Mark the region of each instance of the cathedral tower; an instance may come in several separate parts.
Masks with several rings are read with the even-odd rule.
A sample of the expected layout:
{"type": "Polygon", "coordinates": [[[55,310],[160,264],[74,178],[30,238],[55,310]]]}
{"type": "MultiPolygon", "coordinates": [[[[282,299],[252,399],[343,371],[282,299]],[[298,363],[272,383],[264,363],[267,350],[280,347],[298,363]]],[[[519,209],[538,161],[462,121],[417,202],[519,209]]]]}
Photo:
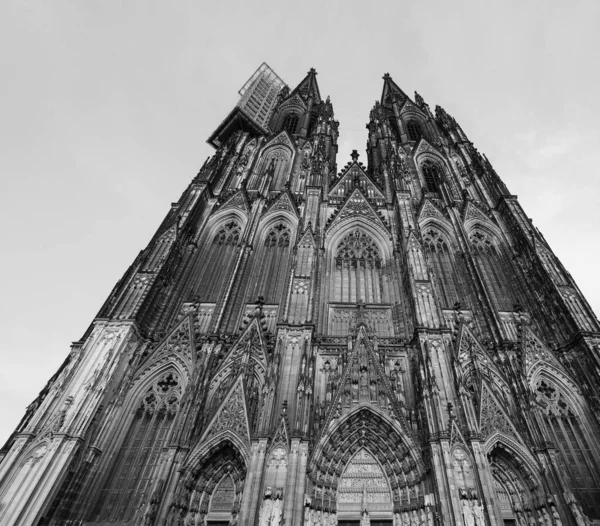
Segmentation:
{"type": "Polygon", "coordinates": [[[338,126],[329,97],[322,99],[314,69],[292,90],[264,63],[240,90],[240,101],[207,141],[216,148],[167,215],[150,242],[118,282],[86,332],[33,403],[0,454],[0,525],[118,525],[253,526],[423,526],[584,525],[600,519],[600,327],[584,296],[483,154],[478,152],[455,119],[438,106],[434,113],[418,94],[411,100],[386,73],[381,98],[370,111],[365,165],[356,149],[340,170],[337,164],[338,126]]]}

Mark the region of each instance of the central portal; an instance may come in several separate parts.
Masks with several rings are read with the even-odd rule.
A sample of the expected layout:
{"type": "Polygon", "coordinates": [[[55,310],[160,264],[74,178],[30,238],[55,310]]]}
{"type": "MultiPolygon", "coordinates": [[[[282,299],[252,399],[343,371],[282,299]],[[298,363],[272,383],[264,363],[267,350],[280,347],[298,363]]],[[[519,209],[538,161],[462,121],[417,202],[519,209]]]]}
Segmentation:
{"type": "Polygon", "coordinates": [[[386,476],[380,464],[368,450],[362,448],[347,464],[339,483],[338,490],[338,501],[337,505],[339,525],[343,522],[360,520],[361,512],[366,508],[371,519],[384,519],[392,517],[392,498],[389,484],[386,476]]]}

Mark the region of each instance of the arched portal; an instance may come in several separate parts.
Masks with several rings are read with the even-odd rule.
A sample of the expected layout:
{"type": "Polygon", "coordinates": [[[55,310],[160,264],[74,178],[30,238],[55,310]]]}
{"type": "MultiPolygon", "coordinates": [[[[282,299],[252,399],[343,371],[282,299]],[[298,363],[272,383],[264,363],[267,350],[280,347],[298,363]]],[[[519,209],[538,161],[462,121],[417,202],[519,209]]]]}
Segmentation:
{"type": "Polygon", "coordinates": [[[381,466],[374,456],[366,448],[361,448],[347,464],[338,484],[337,504],[338,518],[342,518],[346,515],[354,516],[361,513],[365,508],[371,518],[381,513],[392,513],[393,500],[389,482],[381,466]]]}

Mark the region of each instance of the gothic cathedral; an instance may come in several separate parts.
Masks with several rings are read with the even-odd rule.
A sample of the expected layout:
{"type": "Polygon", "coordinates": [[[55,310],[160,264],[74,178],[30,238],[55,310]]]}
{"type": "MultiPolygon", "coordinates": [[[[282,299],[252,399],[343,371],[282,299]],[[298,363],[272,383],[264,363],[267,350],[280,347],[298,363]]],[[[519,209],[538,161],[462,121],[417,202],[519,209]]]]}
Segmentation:
{"type": "Polygon", "coordinates": [[[167,215],[154,236],[113,289],[91,325],[33,403],[0,454],[0,525],[325,526],[578,526],[600,524],[600,325],[579,289],[484,155],[478,152],[455,119],[438,106],[434,113],[419,94],[410,99],[386,73],[382,93],[369,114],[365,164],[356,149],[341,168],[337,162],[338,126],[330,99],[321,96],[314,69],[292,90],[264,63],[242,88],[240,100],[207,141],[216,148],[167,215]]]}

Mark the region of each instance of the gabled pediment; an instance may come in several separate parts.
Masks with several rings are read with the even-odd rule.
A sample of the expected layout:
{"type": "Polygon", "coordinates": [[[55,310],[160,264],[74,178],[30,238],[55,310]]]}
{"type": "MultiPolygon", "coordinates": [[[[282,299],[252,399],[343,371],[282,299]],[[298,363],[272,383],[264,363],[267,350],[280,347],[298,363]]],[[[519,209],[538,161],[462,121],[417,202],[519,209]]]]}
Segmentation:
{"type": "Polygon", "coordinates": [[[482,383],[479,399],[479,423],[480,433],[486,438],[496,432],[499,432],[516,438],[522,440],[519,433],[512,423],[510,418],[490,388],[484,383],[482,383]]]}
{"type": "Polygon", "coordinates": [[[288,147],[293,152],[295,152],[295,145],[292,139],[289,134],[286,130],[283,130],[267,141],[262,150],[264,153],[268,148],[279,145],[288,147]]]}
{"type": "Polygon", "coordinates": [[[267,356],[266,347],[261,326],[258,317],[253,317],[251,321],[231,348],[224,358],[222,363],[215,376],[221,371],[231,366],[241,363],[245,355],[248,355],[247,360],[253,360],[255,368],[258,367],[264,374],[267,366],[267,356]]]}
{"type": "Polygon", "coordinates": [[[225,432],[229,431],[235,434],[246,444],[250,444],[250,430],[246,398],[242,375],[240,375],[234,383],[205,430],[199,443],[225,432]]]}
{"type": "Polygon", "coordinates": [[[272,213],[276,211],[283,211],[293,213],[297,218],[299,215],[298,211],[295,205],[290,196],[289,192],[285,191],[280,194],[267,209],[263,214],[266,215],[272,213]]]}
{"type": "Polygon", "coordinates": [[[308,227],[300,239],[298,243],[298,246],[310,246],[315,247],[316,245],[316,241],[313,234],[312,229],[313,228],[308,227]]]}
{"type": "Polygon", "coordinates": [[[527,379],[531,379],[535,373],[541,368],[552,369],[554,373],[559,375],[573,385],[576,385],[571,378],[555,355],[541,339],[537,337],[528,325],[523,324],[521,334],[521,346],[523,354],[523,360],[524,372],[527,379]]]}
{"type": "Polygon", "coordinates": [[[404,117],[405,116],[410,113],[414,114],[418,114],[421,118],[427,118],[427,115],[415,104],[411,100],[407,98],[402,104],[399,111],[400,115],[404,117]]]}
{"type": "Polygon", "coordinates": [[[385,200],[385,196],[381,191],[369,177],[362,166],[359,165],[358,162],[352,162],[349,166],[345,167],[341,176],[331,189],[328,195],[331,197],[336,197],[340,187],[345,188],[349,182],[355,183],[353,181],[357,178],[359,182],[362,182],[367,190],[373,192],[373,197],[380,199],[385,200]]]}
{"type": "Polygon", "coordinates": [[[477,220],[487,222],[491,220],[476,204],[469,200],[466,205],[463,211],[463,219],[465,222],[473,220],[477,220]]]}
{"type": "Polygon", "coordinates": [[[390,105],[393,97],[397,98],[401,102],[403,102],[409,99],[409,98],[402,90],[393,80],[387,72],[383,77],[384,81],[384,85],[381,97],[381,104],[390,105]]]}
{"type": "Polygon", "coordinates": [[[243,190],[240,189],[226,200],[221,206],[218,210],[222,210],[233,209],[240,210],[246,214],[248,214],[250,209],[246,194],[243,190]]]}
{"type": "Polygon", "coordinates": [[[376,223],[386,230],[385,231],[389,233],[389,228],[382,218],[377,213],[359,189],[355,189],[345,202],[342,207],[329,226],[327,230],[331,230],[335,226],[349,218],[360,217],[376,223]]]}
{"type": "Polygon", "coordinates": [[[428,218],[433,218],[445,222],[449,221],[445,216],[433,202],[429,199],[425,199],[418,214],[418,223],[428,218]]]}
{"type": "Polygon", "coordinates": [[[430,143],[423,137],[421,137],[418,142],[413,153],[416,159],[419,154],[428,153],[441,157],[441,152],[434,146],[430,143]]]}

